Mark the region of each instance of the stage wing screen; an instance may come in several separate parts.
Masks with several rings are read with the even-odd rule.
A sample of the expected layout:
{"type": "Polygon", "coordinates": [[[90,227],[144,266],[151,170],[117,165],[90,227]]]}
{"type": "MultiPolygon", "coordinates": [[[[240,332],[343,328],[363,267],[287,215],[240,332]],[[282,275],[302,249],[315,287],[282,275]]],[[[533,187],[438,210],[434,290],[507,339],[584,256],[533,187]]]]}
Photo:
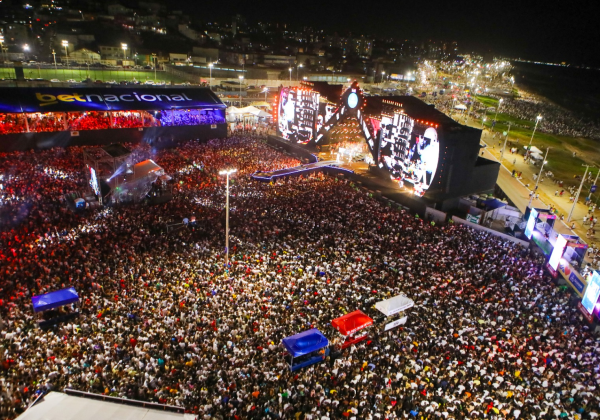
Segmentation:
{"type": "Polygon", "coordinates": [[[396,113],[392,116],[383,116],[381,120],[380,162],[379,166],[387,168],[391,173],[393,178],[405,184],[412,184],[415,195],[423,196],[433,182],[436,174],[439,160],[439,142],[438,133],[436,129],[426,124],[418,122],[404,114],[396,113]]]}
{"type": "Polygon", "coordinates": [[[278,130],[280,136],[295,143],[306,143],[314,138],[316,131],[317,117],[319,109],[319,93],[304,89],[286,88],[282,88],[280,92],[278,116],[278,130]]]}

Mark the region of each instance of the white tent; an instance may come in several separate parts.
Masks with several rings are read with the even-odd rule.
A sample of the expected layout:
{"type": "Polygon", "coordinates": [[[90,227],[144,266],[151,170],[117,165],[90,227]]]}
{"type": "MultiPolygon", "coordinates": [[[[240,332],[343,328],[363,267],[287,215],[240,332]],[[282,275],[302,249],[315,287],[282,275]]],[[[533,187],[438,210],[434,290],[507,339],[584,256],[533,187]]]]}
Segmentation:
{"type": "MultiPolygon", "coordinates": [[[[534,146],[531,146],[530,152],[533,154],[538,154],[543,155],[543,152],[541,150],[534,146]]],[[[523,147],[526,151],[528,147],[527,146],[523,146],[523,147]]]]}
{"type": "Polygon", "coordinates": [[[239,113],[239,108],[238,108],[234,106],[231,106],[227,108],[226,111],[227,114],[235,114],[239,113]]]}
{"type": "Polygon", "coordinates": [[[375,308],[377,309],[385,315],[390,316],[410,308],[414,306],[414,301],[408,297],[401,295],[399,295],[380,302],[375,303],[375,308]]]}
{"type": "Polygon", "coordinates": [[[60,392],[51,392],[40,399],[38,403],[21,414],[18,418],[20,420],[79,420],[83,419],[90,420],[109,420],[116,419],[139,420],[193,420],[196,416],[192,414],[183,414],[155,409],[127,405],[120,403],[107,402],[98,400],[68,395],[60,392]]]}
{"type": "Polygon", "coordinates": [[[467,109],[466,105],[462,104],[458,104],[453,107],[456,109],[461,110],[465,110],[467,109]]]}

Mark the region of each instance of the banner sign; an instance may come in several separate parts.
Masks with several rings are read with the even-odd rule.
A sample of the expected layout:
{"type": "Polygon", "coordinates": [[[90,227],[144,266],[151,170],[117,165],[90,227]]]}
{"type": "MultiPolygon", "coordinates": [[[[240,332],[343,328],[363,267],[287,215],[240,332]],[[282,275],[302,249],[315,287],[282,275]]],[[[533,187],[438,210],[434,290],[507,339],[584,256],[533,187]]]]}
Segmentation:
{"type": "Polygon", "coordinates": [[[407,321],[407,316],[405,316],[385,325],[385,327],[384,331],[387,331],[396,327],[400,325],[404,325],[407,321]]]}
{"type": "Polygon", "coordinates": [[[585,280],[571,265],[571,264],[564,260],[561,260],[558,266],[558,271],[562,276],[571,286],[580,297],[582,297],[587,284],[585,280]]]}
{"type": "Polygon", "coordinates": [[[143,86],[131,88],[67,87],[63,88],[57,87],[0,88],[0,113],[14,113],[104,111],[157,110],[204,108],[214,109],[227,108],[216,95],[208,88],[152,88],[143,86]]]}
{"type": "Polygon", "coordinates": [[[592,323],[593,321],[593,315],[586,310],[581,301],[579,303],[578,301],[577,307],[589,323],[592,323]]]}

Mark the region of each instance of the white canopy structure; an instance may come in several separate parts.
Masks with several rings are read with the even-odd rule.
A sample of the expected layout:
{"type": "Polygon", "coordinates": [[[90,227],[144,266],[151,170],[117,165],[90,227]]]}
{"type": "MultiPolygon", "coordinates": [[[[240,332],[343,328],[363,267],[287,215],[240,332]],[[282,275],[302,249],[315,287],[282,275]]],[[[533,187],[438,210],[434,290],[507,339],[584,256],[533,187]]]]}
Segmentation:
{"type": "Polygon", "coordinates": [[[414,306],[414,301],[411,299],[403,295],[399,295],[380,302],[375,303],[375,308],[387,316],[390,316],[410,308],[414,306]]]}
{"type": "Polygon", "coordinates": [[[83,419],[90,420],[109,420],[116,419],[139,420],[193,420],[196,416],[192,414],[183,414],[161,410],[102,401],[98,400],[68,395],[60,392],[50,392],[41,399],[35,405],[24,412],[17,418],[20,420],[79,420],[83,419]]]}
{"type": "MultiPolygon", "coordinates": [[[[536,154],[543,155],[543,152],[541,150],[534,146],[531,146],[530,152],[533,154],[536,154]]],[[[523,146],[523,147],[526,151],[528,148],[527,146],[523,146]]]]}
{"type": "Polygon", "coordinates": [[[458,104],[454,106],[454,109],[461,110],[465,110],[467,109],[466,105],[462,104],[458,104]]]}

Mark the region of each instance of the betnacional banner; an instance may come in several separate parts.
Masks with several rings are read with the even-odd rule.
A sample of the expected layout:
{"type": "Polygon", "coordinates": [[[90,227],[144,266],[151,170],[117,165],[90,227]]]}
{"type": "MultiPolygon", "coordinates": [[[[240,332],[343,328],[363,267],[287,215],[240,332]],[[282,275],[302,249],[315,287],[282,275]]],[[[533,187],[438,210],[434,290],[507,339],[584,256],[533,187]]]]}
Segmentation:
{"type": "Polygon", "coordinates": [[[157,110],[207,108],[214,109],[226,107],[216,95],[208,88],[186,88],[182,87],[154,88],[141,86],[130,88],[69,87],[55,87],[0,88],[0,113],[30,113],[100,111],[157,110]]]}

